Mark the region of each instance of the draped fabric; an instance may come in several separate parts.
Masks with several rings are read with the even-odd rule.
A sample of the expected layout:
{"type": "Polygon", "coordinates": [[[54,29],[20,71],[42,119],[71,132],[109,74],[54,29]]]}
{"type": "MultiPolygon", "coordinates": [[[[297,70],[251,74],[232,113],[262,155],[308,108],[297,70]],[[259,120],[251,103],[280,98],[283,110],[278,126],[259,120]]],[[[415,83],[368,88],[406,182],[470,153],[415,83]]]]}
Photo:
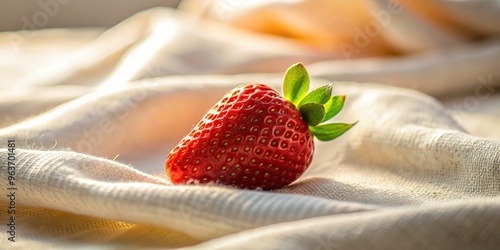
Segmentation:
{"type": "Polygon", "coordinates": [[[0,33],[0,91],[1,227],[0,249],[392,249],[495,249],[500,244],[500,94],[500,25],[500,3],[496,1],[390,1],[386,0],[344,1],[311,0],[297,1],[184,1],[177,10],[161,7],[139,12],[112,28],[58,29],[25,30],[0,33]],[[164,171],[166,155],[218,99],[235,86],[251,82],[262,82],[280,90],[284,70],[294,62],[303,62],[310,74],[313,86],[334,82],[334,94],[346,94],[345,108],[332,121],[360,123],[331,143],[317,141],[312,164],[300,178],[289,186],[273,191],[254,191],[214,185],[172,185],[164,171]]]}

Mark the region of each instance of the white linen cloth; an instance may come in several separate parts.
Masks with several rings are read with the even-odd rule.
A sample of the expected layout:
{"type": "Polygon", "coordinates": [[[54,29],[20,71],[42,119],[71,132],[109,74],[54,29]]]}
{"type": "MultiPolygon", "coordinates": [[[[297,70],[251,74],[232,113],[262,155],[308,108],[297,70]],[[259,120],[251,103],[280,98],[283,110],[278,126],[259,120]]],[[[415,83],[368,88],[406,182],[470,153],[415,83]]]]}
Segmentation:
{"type": "Polygon", "coordinates": [[[494,249],[500,245],[500,110],[500,46],[498,22],[500,7],[497,1],[402,1],[391,7],[389,1],[312,1],[267,1],[259,5],[247,5],[240,1],[212,1],[196,5],[197,1],[184,1],[178,10],[158,8],[138,13],[110,30],[89,29],[77,30],[68,29],[7,32],[0,34],[0,98],[1,220],[0,249],[167,249],[171,248],[194,249],[494,249]],[[169,151],[225,92],[240,84],[259,81],[280,88],[283,73],[289,65],[298,61],[304,62],[315,86],[335,80],[334,93],[347,95],[346,107],[333,121],[360,122],[345,135],[331,142],[317,142],[314,160],[304,175],[288,187],[270,192],[242,190],[219,186],[173,186],[164,174],[164,161],[169,151]],[[15,140],[15,202],[16,242],[9,241],[9,184],[7,180],[8,140],[15,140]],[[360,32],[373,29],[368,42],[360,46],[360,32]],[[379,22],[380,29],[375,33],[375,22],[379,22]]]}

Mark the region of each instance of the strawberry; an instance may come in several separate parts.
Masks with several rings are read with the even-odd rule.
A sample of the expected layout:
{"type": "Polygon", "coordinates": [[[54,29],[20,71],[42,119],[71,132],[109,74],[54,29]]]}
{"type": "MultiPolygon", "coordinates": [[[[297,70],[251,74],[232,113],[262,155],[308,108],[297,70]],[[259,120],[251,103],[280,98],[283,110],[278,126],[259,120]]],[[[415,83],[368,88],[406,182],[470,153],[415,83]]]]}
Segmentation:
{"type": "Polygon", "coordinates": [[[343,107],[345,96],[331,96],[332,84],[322,86],[307,94],[309,87],[309,75],[300,63],[290,67],[285,75],[283,90],[285,98],[281,97],[277,91],[266,85],[257,83],[240,86],[230,91],[212,108],[186,137],[169,153],[166,163],[166,172],[174,184],[198,183],[218,183],[248,189],[256,189],[271,190],[283,187],[291,183],[301,176],[311,163],[314,149],[314,136],[323,141],[331,140],[341,135],[354,125],[341,123],[320,124],[336,115],[343,107]]]}

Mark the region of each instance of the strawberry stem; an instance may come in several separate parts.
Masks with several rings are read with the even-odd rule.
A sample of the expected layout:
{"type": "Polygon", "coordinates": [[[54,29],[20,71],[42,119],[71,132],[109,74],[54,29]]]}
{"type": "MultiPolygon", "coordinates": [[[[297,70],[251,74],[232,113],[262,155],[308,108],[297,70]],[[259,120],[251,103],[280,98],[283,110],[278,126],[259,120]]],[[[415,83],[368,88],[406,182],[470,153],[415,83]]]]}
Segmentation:
{"type": "Polygon", "coordinates": [[[325,116],[322,121],[323,122],[330,120],[332,118],[339,113],[342,109],[344,105],[346,97],[345,95],[338,95],[336,96],[332,96],[327,103],[324,104],[325,110],[325,116]]]}
{"type": "Polygon", "coordinates": [[[340,123],[323,124],[323,122],[328,121],[340,112],[344,105],[346,96],[342,95],[332,96],[333,83],[321,86],[308,93],[310,81],[309,75],[304,66],[300,63],[296,63],[287,69],[284,78],[283,89],[284,97],[291,102],[299,111],[303,119],[307,123],[312,134],[322,141],[328,141],[336,138],[343,134],[358,122],[352,124],[340,123]]]}
{"type": "Polygon", "coordinates": [[[303,118],[309,126],[315,126],[319,124],[323,119],[325,115],[325,109],[323,105],[316,103],[307,103],[301,106],[300,105],[299,111],[301,114],[303,118]]]}
{"type": "Polygon", "coordinates": [[[291,102],[297,107],[299,103],[306,95],[309,89],[309,85],[310,81],[308,73],[305,68],[301,63],[297,63],[288,68],[284,77],[283,91],[285,99],[289,100],[291,102]]]}
{"type": "Polygon", "coordinates": [[[310,127],[311,132],[321,141],[329,141],[334,139],[340,136],[346,132],[351,128],[359,122],[356,122],[352,124],[340,123],[334,123],[315,126],[310,127]]]}
{"type": "Polygon", "coordinates": [[[332,84],[327,84],[329,85],[324,85],[312,91],[303,98],[300,102],[298,106],[299,110],[301,106],[305,104],[310,103],[324,104],[328,102],[331,96],[332,90],[332,84]]]}

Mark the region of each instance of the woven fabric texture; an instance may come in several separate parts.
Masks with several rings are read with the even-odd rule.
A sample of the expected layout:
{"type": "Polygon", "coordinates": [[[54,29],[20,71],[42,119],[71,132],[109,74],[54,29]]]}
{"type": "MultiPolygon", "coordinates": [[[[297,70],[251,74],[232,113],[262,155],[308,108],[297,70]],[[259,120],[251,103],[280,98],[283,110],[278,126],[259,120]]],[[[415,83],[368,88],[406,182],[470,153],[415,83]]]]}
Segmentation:
{"type": "Polygon", "coordinates": [[[0,129],[1,249],[416,249],[496,249],[500,244],[500,68],[500,30],[491,20],[499,21],[500,6],[494,1],[349,1],[267,1],[250,4],[240,1],[186,1],[176,10],[157,8],[138,13],[109,30],[95,29],[66,29],[8,32],[0,33],[0,129]],[[335,80],[334,93],[348,95],[345,107],[333,121],[359,123],[342,137],[330,142],[315,141],[314,161],[302,177],[287,187],[273,191],[253,191],[213,185],[172,185],[164,173],[166,155],[217,100],[236,85],[259,81],[280,89],[283,71],[298,60],[305,63],[315,87],[335,80]]]}

